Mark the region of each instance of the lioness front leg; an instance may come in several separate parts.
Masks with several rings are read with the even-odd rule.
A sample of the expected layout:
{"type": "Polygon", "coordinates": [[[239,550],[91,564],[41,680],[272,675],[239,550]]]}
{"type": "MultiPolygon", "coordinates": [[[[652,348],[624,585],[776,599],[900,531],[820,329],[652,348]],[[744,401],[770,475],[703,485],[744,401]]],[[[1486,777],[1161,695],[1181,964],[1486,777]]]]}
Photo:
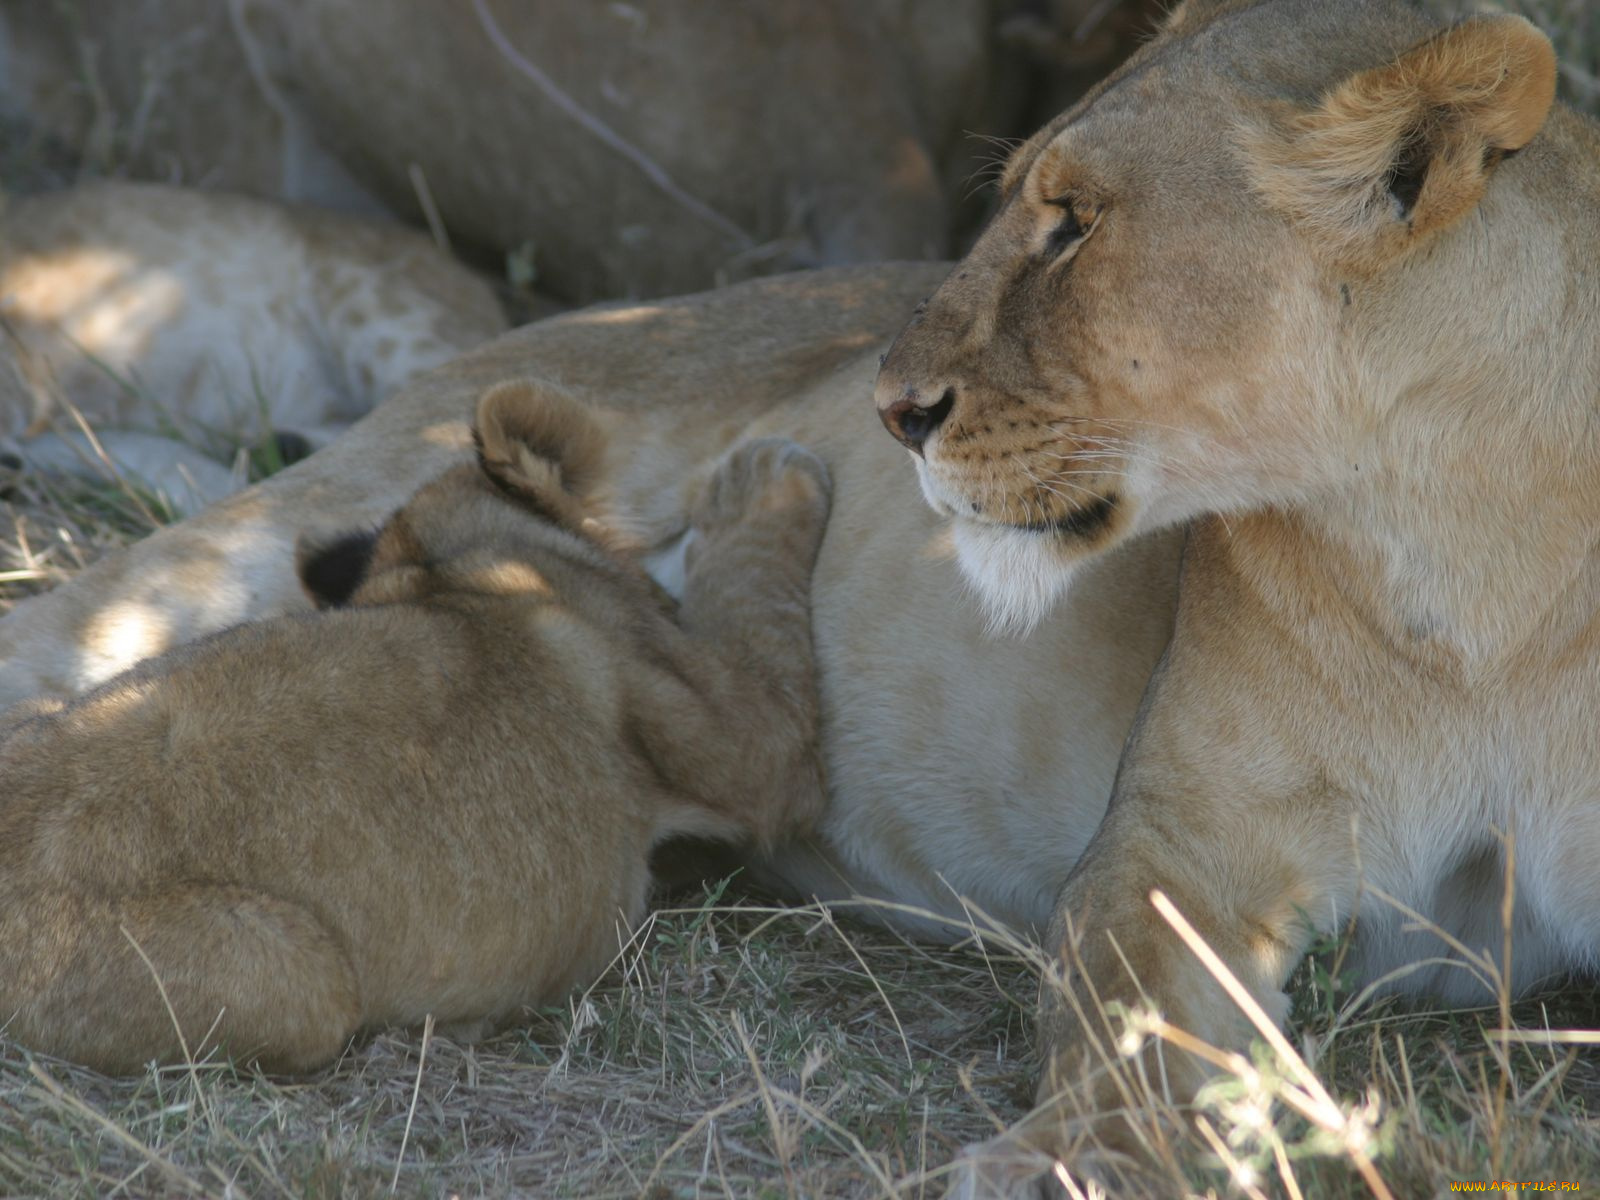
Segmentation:
{"type": "Polygon", "coordinates": [[[1128,745],[1108,815],[1062,891],[1045,943],[1053,965],[1042,982],[1039,1030],[1045,1061],[1035,1111],[1010,1133],[966,1153],[962,1196],[1056,1195],[1045,1186],[1058,1168],[1110,1177],[1152,1158],[1160,1109],[1188,1105],[1212,1068],[1206,1061],[1154,1037],[1138,1016],[1146,1012],[1223,1052],[1244,1051],[1257,1034],[1246,1014],[1152,904],[1151,892],[1162,891],[1271,1020],[1281,1024],[1289,1009],[1284,984],[1316,932],[1335,929],[1352,913],[1358,877],[1350,803],[1311,763],[1299,761],[1270,716],[1251,714],[1216,681],[1215,663],[1199,670],[1175,641],[1172,664],[1153,684],[1146,712],[1128,745]]]}

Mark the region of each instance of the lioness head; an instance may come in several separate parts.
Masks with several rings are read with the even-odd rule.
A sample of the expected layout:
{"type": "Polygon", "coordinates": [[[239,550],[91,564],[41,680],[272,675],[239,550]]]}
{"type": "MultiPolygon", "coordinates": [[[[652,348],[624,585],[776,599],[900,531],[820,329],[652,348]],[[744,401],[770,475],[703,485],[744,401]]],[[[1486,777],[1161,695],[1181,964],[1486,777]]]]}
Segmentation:
{"type": "Polygon", "coordinates": [[[1395,0],[1189,0],[1123,68],[1015,152],[1001,180],[1001,207],[978,243],[899,335],[881,370],[876,401],[885,426],[913,452],[927,502],[952,519],[961,564],[999,624],[1027,627],[1045,613],[1079,561],[1136,533],[1204,513],[1302,502],[1358,467],[1361,442],[1418,388],[1441,386],[1484,358],[1482,338],[1495,338],[1536,247],[1516,241],[1534,202],[1530,159],[1503,163],[1536,137],[1553,103],[1556,63],[1548,40],[1520,17],[1482,17],[1440,30],[1395,0]]]}
{"type": "Polygon", "coordinates": [[[613,569],[615,561],[599,544],[585,504],[599,478],[605,440],[596,419],[581,403],[550,385],[519,381],[494,386],[479,401],[474,429],[478,463],[454,468],[423,487],[379,529],[351,532],[327,541],[303,536],[297,548],[297,567],[302,585],[318,607],[398,603],[449,590],[496,593],[551,590],[543,575],[528,566],[535,559],[544,567],[565,557],[585,569],[613,569]]]}

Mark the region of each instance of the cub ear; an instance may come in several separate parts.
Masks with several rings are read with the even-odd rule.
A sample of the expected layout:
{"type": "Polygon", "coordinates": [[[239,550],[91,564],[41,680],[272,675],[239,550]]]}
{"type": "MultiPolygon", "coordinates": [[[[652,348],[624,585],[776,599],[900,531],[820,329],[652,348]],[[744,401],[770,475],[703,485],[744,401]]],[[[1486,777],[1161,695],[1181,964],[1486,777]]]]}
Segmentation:
{"type": "Polygon", "coordinates": [[[516,381],[499,384],[484,394],[478,403],[474,433],[481,469],[502,490],[538,511],[554,517],[574,512],[574,501],[588,498],[601,478],[606,439],[598,418],[589,408],[558,387],[537,381],[516,381]]]}
{"type": "Polygon", "coordinates": [[[1337,256],[1377,266],[1465,216],[1477,205],[1499,160],[1524,148],[1540,130],[1554,102],[1558,62],[1549,40],[1524,18],[1506,15],[1469,18],[1408,51],[1389,64],[1358,73],[1332,89],[1317,108],[1293,117],[1284,128],[1248,130],[1245,137],[1247,162],[1255,187],[1273,204],[1303,224],[1337,256]]]}
{"type": "Polygon", "coordinates": [[[368,574],[378,536],[378,531],[356,531],[341,535],[330,541],[322,541],[303,534],[296,543],[296,571],[303,589],[319,609],[343,606],[347,603],[368,574]]]}

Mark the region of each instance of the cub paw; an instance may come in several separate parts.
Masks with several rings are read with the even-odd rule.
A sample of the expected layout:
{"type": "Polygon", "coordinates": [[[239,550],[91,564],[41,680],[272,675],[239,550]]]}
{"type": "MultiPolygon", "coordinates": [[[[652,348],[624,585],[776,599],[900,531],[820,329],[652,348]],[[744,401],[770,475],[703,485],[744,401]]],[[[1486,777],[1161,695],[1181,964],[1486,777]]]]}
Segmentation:
{"type": "Polygon", "coordinates": [[[696,530],[706,537],[754,518],[780,518],[786,523],[815,522],[818,528],[827,516],[831,495],[831,480],[827,467],[816,455],[796,442],[780,438],[759,438],[736,445],[714,470],[695,506],[691,519],[696,530]]]}

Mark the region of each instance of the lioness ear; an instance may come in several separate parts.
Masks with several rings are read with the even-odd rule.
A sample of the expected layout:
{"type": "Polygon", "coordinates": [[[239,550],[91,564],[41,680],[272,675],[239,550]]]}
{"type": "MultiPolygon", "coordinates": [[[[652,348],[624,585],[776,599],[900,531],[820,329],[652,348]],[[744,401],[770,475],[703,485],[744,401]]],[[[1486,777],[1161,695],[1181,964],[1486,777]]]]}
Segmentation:
{"type": "Polygon", "coordinates": [[[319,609],[346,605],[367,575],[378,536],[377,531],[357,531],[340,536],[330,541],[319,541],[303,534],[296,543],[296,570],[303,589],[319,609]]]}
{"type": "Polygon", "coordinates": [[[496,485],[522,502],[549,516],[570,516],[576,500],[586,498],[600,480],[606,440],[598,419],[585,405],[555,386],[527,380],[499,384],[484,394],[478,404],[474,436],[481,468],[496,485]]]}
{"type": "Polygon", "coordinates": [[[1254,184],[1270,202],[1301,222],[1336,255],[1377,266],[1465,216],[1480,201],[1492,171],[1504,157],[1522,149],[1541,129],[1554,100],[1558,64],[1549,40],[1525,19],[1511,15],[1471,18],[1411,49],[1390,64],[1355,74],[1328,93],[1319,107],[1292,119],[1286,128],[1248,130],[1245,149],[1254,184]]]}
{"type": "Polygon", "coordinates": [[[1162,20],[1161,27],[1162,31],[1170,34],[1185,32],[1199,25],[1208,17],[1215,15],[1227,0],[1178,0],[1176,4],[1172,5],[1162,20]]]}

